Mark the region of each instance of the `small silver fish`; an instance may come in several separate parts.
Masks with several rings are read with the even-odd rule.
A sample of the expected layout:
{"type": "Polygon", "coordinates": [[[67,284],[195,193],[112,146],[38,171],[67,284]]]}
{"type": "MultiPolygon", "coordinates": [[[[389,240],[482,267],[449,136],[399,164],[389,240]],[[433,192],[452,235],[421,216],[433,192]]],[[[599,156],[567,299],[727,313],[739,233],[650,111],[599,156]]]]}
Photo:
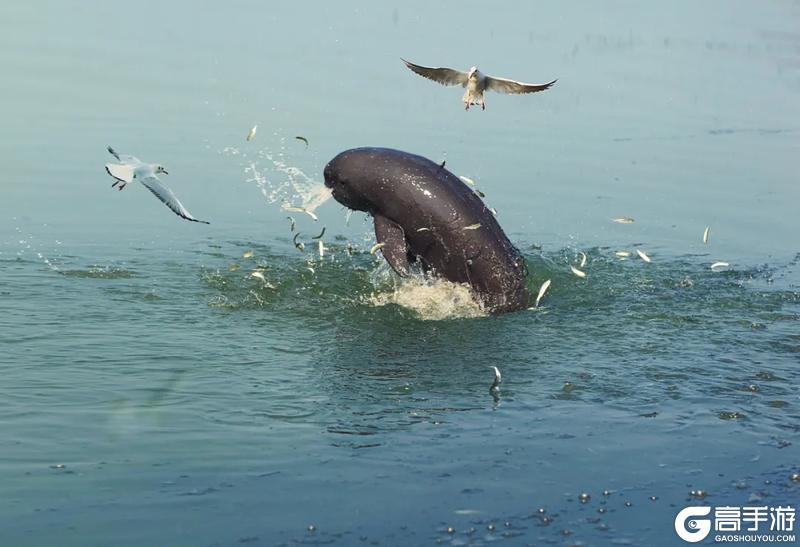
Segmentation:
{"type": "Polygon", "coordinates": [[[703,234],[703,243],[706,244],[708,243],[710,232],[710,226],[706,226],[706,227],[703,234]]]}
{"type": "Polygon", "coordinates": [[[293,232],[294,232],[295,228],[295,219],[292,217],[286,217],[289,221],[290,219],[290,231],[293,232]]]}
{"type": "Polygon", "coordinates": [[[370,254],[375,255],[376,252],[380,249],[386,245],[386,243],[375,243],[370,250],[370,254]]]}
{"type": "Polygon", "coordinates": [[[310,271],[313,274],[315,274],[315,269],[313,267],[309,266],[305,268],[310,271]]]}
{"type": "Polygon", "coordinates": [[[282,207],[283,210],[289,212],[301,212],[306,214],[310,216],[314,221],[318,221],[318,217],[312,212],[303,207],[299,207],[289,206],[285,204],[282,207]]]}
{"type": "Polygon", "coordinates": [[[326,248],[327,247],[324,247],[323,241],[320,239],[318,242],[318,249],[321,260],[324,256],[324,252],[326,248]]]}
{"type": "Polygon", "coordinates": [[[312,239],[321,239],[323,236],[326,230],[326,229],[324,226],[320,234],[317,236],[312,237],[312,239]]]}
{"type": "Polygon", "coordinates": [[[248,142],[252,141],[256,134],[258,125],[254,125],[250,130],[247,135],[246,140],[248,142]]]}
{"type": "Polygon", "coordinates": [[[476,188],[474,191],[479,197],[484,198],[486,197],[484,193],[480,190],[476,188]]]}
{"type": "Polygon", "coordinates": [[[551,279],[547,279],[541,286],[535,301],[534,307],[538,307],[540,301],[548,289],[551,283],[551,279]]]}
{"type": "Polygon", "coordinates": [[[302,251],[306,248],[305,247],[304,243],[296,241],[301,234],[298,231],[293,237],[293,243],[296,248],[301,251],[302,251]]]}
{"type": "Polygon", "coordinates": [[[259,279],[263,282],[267,282],[266,281],[265,277],[262,272],[258,271],[255,271],[250,274],[251,277],[259,279]]]}
{"type": "Polygon", "coordinates": [[[460,179],[466,183],[470,185],[475,186],[476,184],[476,182],[472,179],[468,177],[464,176],[459,176],[460,179]]]}
{"type": "Polygon", "coordinates": [[[586,273],[578,269],[573,266],[570,266],[571,270],[573,274],[581,278],[585,278],[586,277],[586,273]]]}
{"type": "Polygon", "coordinates": [[[582,268],[586,265],[587,261],[587,256],[584,252],[580,252],[582,259],[581,257],[580,267],[582,268]]]}
{"type": "Polygon", "coordinates": [[[643,251],[639,250],[641,249],[636,249],[636,251],[639,257],[643,260],[648,263],[652,262],[651,261],[650,257],[643,251]]]}
{"type": "Polygon", "coordinates": [[[490,389],[493,390],[497,389],[502,380],[502,376],[500,370],[495,366],[489,367],[493,369],[494,369],[495,375],[493,383],[490,389]]]}
{"type": "Polygon", "coordinates": [[[480,228],[481,226],[481,224],[480,223],[476,223],[468,226],[463,227],[462,230],[476,230],[480,228]]]}
{"type": "Polygon", "coordinates": [[[630,253],[626,251],[618,251],[614,253],[616,256],[621,258],[625,258],[630,256],[630,253]]]}
{"type": "Polygon", "coordinates": [[[489,208],[489,209],[495,217],[498,214],[496,209],[492,207],[489,208]]]}
{"type": "Polygon", "coordinates": [[[228,269],[230,272],[234,272],[239,270],[240,269],[240,265],[235,263],[233,264],[231,264],[228,269]]]}
{"type": "Polygon", "coordinates": [[[421,232],[430,231],[430,228],[424,227],[416,230],[417,232],[421,232]]]}
{"type": "Polygon", "coordinates": [[[611,220],[616,223],[625,224],[631,224],[635,222],[634,218],[628,217],[619,217],[611,219],[611,220]]]}
{"type": "Polygon", "coordinates": [[[306,147],[308,147],[309,146],[309,142],[305,137],[301,136],[296,136],[295,139],[301,141],[305,143],[306,147]]]}
{"type": "Polygon", "coordinates": [[[244,252],[242,256],[244,258],[249,258],[253,257],[254,253],[252,250],[251,250],[244,252]]]}
{"type": "Polygon", "coordinates": [[[716,262],[709,267],[713,270],[714,270],[718,268],[729,267],[730,265],[729,263],[720,261],[716,262]]]}

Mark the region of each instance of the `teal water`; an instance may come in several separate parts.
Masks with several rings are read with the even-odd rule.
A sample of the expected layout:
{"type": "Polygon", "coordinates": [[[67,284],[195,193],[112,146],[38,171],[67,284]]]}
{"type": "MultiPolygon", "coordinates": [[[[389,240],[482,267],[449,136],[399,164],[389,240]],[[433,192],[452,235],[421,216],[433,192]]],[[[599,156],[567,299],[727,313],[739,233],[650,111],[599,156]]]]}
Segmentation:
{"type": "Polygon", "coordinates": [[[800,408],[800,263],[797,158],[800,148],[800,3],[535,4],[436,3],[303,5],[247,2],[231,5],[33,2],[1,6],[2,118],[0,202],[0,545],[487,545],[683,545],[673,531],[674,515],[686,505],[796,505],[800,408]],[[298,205],[321,182],[323,165],[340,150],[361,145],[390,146],[425,155],[478,182],[501,224],[528,260],[531,290],[553,280],[540,310],[478,318],[451,287],[402,284],[371,254],[372,222],[329,201],[315,210],[320,220],[280,210],[284,200],[298,205]],[[439,87],[406,71],[399,56],[422,64],[447,65],[532,81],[560,80],[551,91],[528,97],[488,95],[486,112],[462,112],[459,89],[439,87]],[[103,169],[108,145],[168,168],[166,182],[206,227],[180,220],[138,185],[116,193],[103,169]],[[293,216],[306,249],[295,250],[287,216],[293,216]],[[499,392],[490,392],[493,365],[504,373],[499,392]],[[324,228],[325,256],[320,260],[313,237],[324,228]],[[587,254],[585,280],[569,272],[587,254]],[[635,257],[636,247],[648,252],[651,264],[635,257]],[[244,136],[257,123],[257,137],[248,144],[244,136]]]}

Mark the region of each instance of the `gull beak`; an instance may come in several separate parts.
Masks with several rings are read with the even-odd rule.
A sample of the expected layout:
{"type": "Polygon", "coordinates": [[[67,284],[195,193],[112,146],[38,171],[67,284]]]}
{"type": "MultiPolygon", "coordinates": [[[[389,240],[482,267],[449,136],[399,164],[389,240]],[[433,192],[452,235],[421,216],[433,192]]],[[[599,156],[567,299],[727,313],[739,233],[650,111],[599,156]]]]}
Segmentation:
{"type": "Polygon", "coordinates": [[[162,168],[162,173],[167,175],[169,174],[167,170],[162,168]]]}

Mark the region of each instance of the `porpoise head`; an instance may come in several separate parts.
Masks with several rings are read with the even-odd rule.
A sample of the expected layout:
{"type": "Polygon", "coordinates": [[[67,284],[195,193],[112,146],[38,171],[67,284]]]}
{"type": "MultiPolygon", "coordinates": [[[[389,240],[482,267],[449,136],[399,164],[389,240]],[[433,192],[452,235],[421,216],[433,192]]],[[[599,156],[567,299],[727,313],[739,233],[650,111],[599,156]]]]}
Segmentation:
{"type": "Polygon", "coordinates": [[[372,170],[373,164],[370,160],[368,151],[355,149],[341,153],[332,159],[326,166],[324,170],[324,176],[325,186],[331,189],[334,199],[348,208],[359,211],[372,212],[374,202],[370,197],[371,193],[376,192],[372,170]]]}

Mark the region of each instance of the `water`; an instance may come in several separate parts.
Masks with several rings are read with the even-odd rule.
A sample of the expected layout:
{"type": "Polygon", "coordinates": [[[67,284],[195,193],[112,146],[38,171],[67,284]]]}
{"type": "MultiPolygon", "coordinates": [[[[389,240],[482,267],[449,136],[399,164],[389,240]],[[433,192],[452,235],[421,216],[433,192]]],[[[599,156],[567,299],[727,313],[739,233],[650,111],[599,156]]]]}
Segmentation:
{"type": "Polygon", "coordinates": [[[800,131],[800,3],[551,4],[496,7],[475,3],[371,5],[347,2],[321,6],[246,2],[233,6],[33,2],[3,6],[0,57],[6,73],[0,96],[6,138],[0,140],[5,169],[0,182],[0,545],[70,545],[483,544],[679,545],[672,519],[685,505],[798,505],[800,486],[788,479],[798,468],[800,309],[796,158],[800,131]],[[336,152],[357,145],[393,146],[428,156],[477,181],[506,231],[528,260],[531,291],[553,279],[541,309],[496,317],[480,316],[457,286],[400,282],[368,251],[374,242],[371,223],[330,201],[315,208],[319,221],[280,206],[318,204],[322,167],[336,152]],[[551,91],[529,97],[487,96],[487,112],[462,112],[459,89],[439,87],[406,71],[399,56],[425,65],[477,66],[491,74],[558,83],[551,91]],[[167,182],[204,227],[180,220],[137,185],[118,193],[103,170],[108,145],[168,167],[167,182]],[[569,273],[584,251],[588,258],[585,280],[569,273]],[[305,251],[296,250],[286,216],[293,216],[305,251]],[[493,365],[504,373],[499,392],[490,392],[493,365]],[[324,226],[325,258],[320,260],[314,239],[324,226]],[[243,140],[254,123],[260,128],[251,144],[243,140]],[[619,215],[637,219],[631,225],[610,222],[619,215]],[[650,254],[652,264],[636,258],[636,247],[650,254]],[[708,267],[716,260],[732,265],[717,272],[708,267]],[[688,495],[699,488],[709,493],[702,501],[688,495]]]}

